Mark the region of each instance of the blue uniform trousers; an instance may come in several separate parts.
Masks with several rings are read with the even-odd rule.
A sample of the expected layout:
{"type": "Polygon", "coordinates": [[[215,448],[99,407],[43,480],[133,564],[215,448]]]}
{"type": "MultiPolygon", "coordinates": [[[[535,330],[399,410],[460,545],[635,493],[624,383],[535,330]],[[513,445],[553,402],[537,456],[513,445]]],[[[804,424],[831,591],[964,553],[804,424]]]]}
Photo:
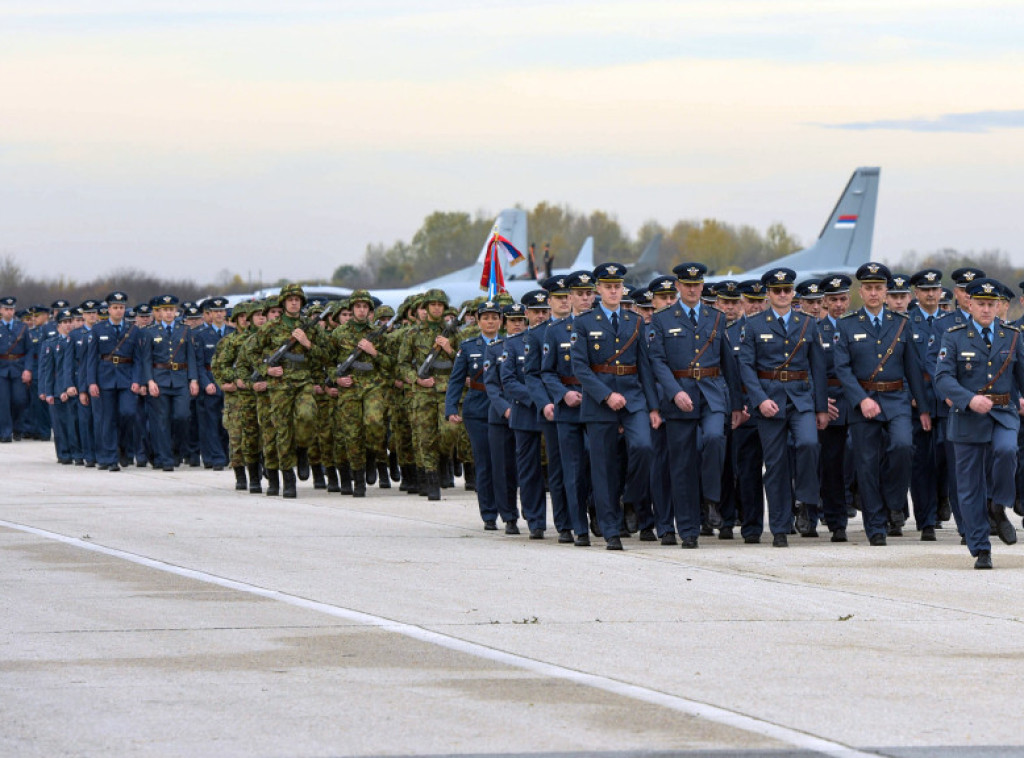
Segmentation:
{"type": "Polygon", "coordinates": [[[656,430],[652,429],[651,434],[653,453],[653,462],[651,470],[651,498],[654,511],[656,532],[659,537],[676,532],[675,517],[672,500],[672,476],[668,438],[668,424],[664,423],[656,430]]]}
{"type": "Polygon", "coordinates": [[[764,487],[768,505],[770,530],[774,535],[790,533],[793,521],[793,498],[815,506],[819,497],[818,466],[819,453],[815,415],[812,411],[798,412],[792,404],[788,403],[784,418],[758,418],[757,423],[765,464],[764,487]],[[791,433],[793,438],[793,459],[796,470],[791,469],[789,439],[791,433]]]}
{"type": "Polygon", "coordinates": [[[480,514],[483,521],[497,521],[499,514],[495,495],[488,430],[489,425],[485,419],[463,417],[463,421],[469,438],[475,466],[476,486],[476,492],[480,514]]]}
{"type": "Polygon", "coordinates": [[[516,472],[516,446],[514,434],[507,425],[488,423],[488,437],[491,460],[491,468],[495,505],[504,522],[515,522],[518,518],[518,510],[516,504],[517,477],[516,472]]]}
{"type": "Polygon", "coordinates": [[[820,508],[809,509],[812,527],[816,527],[819,519],[825,523],[830,531],[847,528],[848,522],[846,496],[846,467],[845,462],[848,427],[844,425],[829,425],[827,428],[818,432],[820,447],[820,508]]]}
{"type": "Polygon", "coordinates": [[[727,422],[725,430],[725,455],[722,468],[720,510],[723,520],[723,529],[731,529],[736,525],[738,518],[738,499],[733,461],[734,461],[733,444],[734,446],[732,425],[727,422]]]}
{"type": "Polygon", "coordinates": [[[954,444],[947,439],[948,418],[940,418],[937,429],[936,446],[941,445],[941,450],[937,458],[938,465],[946,470],[946,492],[949,499],[951,511],[959,533],[964,534],[959,503],[956,460],[954,444]]]}
{"type": "Polygon", "coordinates": [[[975,557],[980,550],[991,550],[990,528],[987,507],[989,499],[997,506],[1004,507],[1013,503],[1014,491],[1013,475],[1016,467],[1017,449],[1017,431],[992,423],[991,443],[974,444],[964,443],[953,443],[958,497],[962,528],[971,554],[975,557]],[[991,466],[991,476],[988,475],[987,460],[991,466]]]}
{"type": "Polygon", "coordinates": [[[72,399],[66,402],[62,402],[59,397],[55,397],[53,405],[48,405],[51,424],[53,430],[55,450],[58,460],[73,460],[74,413],[74,409],[71,403],[78,400],[72,399]]]}
{"type": "Polygon", "coordinates": [[[189,419],[190,394],[187,386],[177,388],[160,388],[160,393],[158,397],[147,396],[147,403],[151,432],[151,443],[153,450],[154,464],[159,467],[166,467],[176,465],[179,457],[186,449],[189,419]]]}
{"type": "Polygon", "coordinates": [[[28,403],[28,389],[19,376],[10,378],[0,377],[0,438],[7,439],[13,436],[15,418],[19,417],[28,403]]]}
{"type": "Polygon", "coordinates": [[[43,400],[39,399],[39,385],[34,375],[30,391],[29,407],[26,414],[30,416],[30,423],[33,431],[38,438],[44,441],[49,440],[51,433],[51,419],[49,405],[43,400]]]}
{"type": "Polygon", "coordinates": [[[183,446],[180,450],[175,451],[176,455],[186,459],[190,465],[198,466],[201,460],[200,435],[198,415],[198,398],[189,396],[188,417],[183,446]]]}
{"type": "Polygon", "coordinates": [[[673,512],[680,537],[698,537],[701,523],[701,497],[718,503],[721,498],[721,481],[725,450],[724,413],[707,413],[699,419],[668,419],[667,432],[673,481],[672,492],[673,512]]]}
{"type": "Polygon", "coordinates": [[[73,399],[76,407],[78,435],[78,452],[75,456],[76,459],[82,459],[88,462],[95,462],[95,431],[92,406],[90,397],[90,405],[83,405],[77,397],[73,399]]]}
{"type": "Polygon", "coordinates": [[[98,404],[100,420],[97,450],[97,460],[99,464],[110,465],[118,462],[122,452],[129,458],[134,457],[135,452],[133,441],[137,410],[140,404],[137,396],[128,389],[101,389],[99,398],[93,398],[93,402],[98,404]]]}
{"type": "Polygon", "coordinates": [[[733,463],[735,475],[736,497],[738,503],[741,522],[741,536],[746,537],[760,536],[763,531],[764,502],[763,479],[763,456],[760,437],[756,422],[750,420],[733,431],[733,463]]]}
{"type": "Polygon", "coordinates": [[[199,444],[201,456],[204,463],[213,466],[226,466],[228,462],[226,453],[227,447],[225,438],[226,434],[221,421],[223,413],[223,396],[218,394],[209,395],[202,391],[197,400],[198,430],[199,444]]]}
{"type": "Polygon", "coordinates": [[[585,436],[585,427],[582,423],[570,422],[558,422],[556,426],[566,494],[568,516],[574,532],[578,535],[585,535],[589,533],[588,509],[587,505],[590,492],[590,469],[585,436]]]}
{"type": "Polygon", "coordinates": [[[921,530],[927,526],[935,526],[938,504],[938,493],[935,448],[935,432],[926,432],[921,428],[919,416],[913,418],[913,454],[911,468],[910,492],[913,503],[914,516],[917,529],[921,530]]]}
{"type": "Polygon", "coordinates": [[[148,394],[137,403],[133,426],[134,456],[138,462],[146,463],[151,462],[154,458],[150,437],[150,400],[148,394]]]}
{"type": "Polygon", "coordinates": [[[553,522],[556,530],[560,532],[572,529],[572,523],[568,510],[564,473],[559,444],[557,426],[555,422],[544,419],[540,421],[547,461],[547,486],[551,501],[553,522]]]}
{"type": "Polygon", "coordinates": [[[887,534],[888,510],[902,513],[905,509],[913,455],[911,418],[907,416],[900,416],[887,421],[867,421],[850,425],[850,430],[858,488],[861,498],[865,531],[868,537],[887,534]]]}
{"type": "Polygon", "coordinates": [[[605,538],[619,536],[623,512],[618,501],[619,484],[618,447],[619,438],[618,427],[622,425],[628,452],[628,460],[625,484],[623,488],[623,500],[635,504],[649,503],[650,469],[653,452],[651,441],[649,416],[646,412],[620,413],[618,422],[587,422],[586,426],[589,445],[594,499],[599,524],[605,538]]]}
{"type": "Polygon", "coordinates": [[[541,459],[541,431],[514,430],[516,450],[516,468],[519,484],[520,502],[522,514],[530,529],[546,530],[546,501],[544,489],[541,459]]]}

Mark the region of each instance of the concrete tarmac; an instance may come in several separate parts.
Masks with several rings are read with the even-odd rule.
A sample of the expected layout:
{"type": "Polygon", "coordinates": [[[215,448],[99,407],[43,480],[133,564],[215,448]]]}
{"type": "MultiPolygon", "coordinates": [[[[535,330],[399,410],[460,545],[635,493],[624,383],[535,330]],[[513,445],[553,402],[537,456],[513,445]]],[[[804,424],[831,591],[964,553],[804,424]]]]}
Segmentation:
{"type": "Polygon", "coordinates": [[[940,530],[937,543],[922,543],[910,528],[884,548],[870,547],[856,522],[847,545],[792,537],[789,550],[703,538],[697,552],[627,539],[624,553],[556,544],[553,528],[542,542],[482,530],[473,492],[446,490],[440,503],[374,487],[360,500],[301,486],[297,501],[234,492],[232,473],[187,468],[173,473],[133,468],[116,473],[56,465],[50,444],[26,442],[0,446],[4,480],[0,501],[0,755],[282,756],[517,755],[857,756],[1024,755],[1024,738],[1017,690],[1023,643],[1024,547],[994,544],[995,571],[979,573],[953,529],[940,530]]]}

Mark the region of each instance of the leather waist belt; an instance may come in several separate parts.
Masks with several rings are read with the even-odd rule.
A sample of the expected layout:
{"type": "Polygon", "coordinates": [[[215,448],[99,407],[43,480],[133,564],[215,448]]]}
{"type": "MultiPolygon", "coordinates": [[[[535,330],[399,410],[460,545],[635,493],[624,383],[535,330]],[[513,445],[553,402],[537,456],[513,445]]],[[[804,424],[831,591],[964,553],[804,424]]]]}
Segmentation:
{"type": "Polygon", "coordinates": [[[808,379],[808,372],[803,370],[799,371],[790,370],[768,371],[762,371],[760,370],[756,372],[759,379],[773,380],[782,382],[799,381],[803,381],[808,379]]]}
{"type": "Polygon", "coordinates": [[[111,354],[107,354],[100,357],[103,360],[109,362],[115,365],[128,364],[132,364],[134,359],[111,354]]]}
{"type": "Polygon", "coordinates": [[[619,365],[611,366],[604,364],[591,364],[590,368],[594,373],[615,375],[619,376],[628,375],[632,375],[637,373],[637,369],[636,365],[619,365]]]}
{"type": "Polygon", "coordinates": [[[574,376],[565,376],[559,375],[559,381],[565,386],[580,386],[581,384],[580,380],[574,376]]]}
{"type": "Polygon", "coordinates": [[[304,363],[306,360],[306,355],[304,354],[290,352],[286,352],[282,357],[286,360],[296,363],[304,363]]]}
{"type": "Polygon", "coordinates": [[[904,387],[904,379],[885,382],[876,382],[858,381],[862,388],[868,391],[881,392],[901,391],[904,387]]]}
{"type": "Polygon", "coordinates": [[[26,354],[0,354],[0,359],[7,360],[17,360],[24,357],[26,354]]]}
{"type": "Polygon", "coordinates": [[[206,364],[205,366],[204,364],[204,369],[207,371],[212,371],[212,365],[208,364],[206,364]]]}
{"type": "Polygon", "coordinates": [[[685,378],[691,378],[698,381],[707,378],[714,378],[721,375],[721,369],[718,367],[710,367],[708,368],[698,368],[672,371],[673,376],[678,379],[685,378]]]}
{"type": "Polygon", "coordinates": [[[992,401],[994,405],[1001,406],[1010,405],[1010,393],[1004,393],[1000,394],[994,393],[978,393],[992,401]]]}
{"type": "Polygon", "coordinates": [[[352,362],[351,368],[356,371],[365,372],[373,371],[373,367],[372,363],[359,361],[352,362]]]}
{"type": "Polygon", "coordinates": [[[923,377],[926,382],[931,382],[932,378],[931,374],[927,372],[923,374],[923,377]]]}
{"type": "Polygon", "coordinates": [[[466,382],[468,388],[477,391],[482,392],[486,392],[486,386],[482,383],[467,379],[466,382]]]}
{"type": "Polygon", "coordinates": [[[842,385],[838,378],[832,377],[827,379],[827,387],[841,387],[842,385]]]}
{"type": "Polygon", "coordinates": [[[167,363],[153,363],[152,367],[156,369],[165,369],[175,371],[180,370],[184,370],[188,368],[188,363],[165,362],[167,363]]]}

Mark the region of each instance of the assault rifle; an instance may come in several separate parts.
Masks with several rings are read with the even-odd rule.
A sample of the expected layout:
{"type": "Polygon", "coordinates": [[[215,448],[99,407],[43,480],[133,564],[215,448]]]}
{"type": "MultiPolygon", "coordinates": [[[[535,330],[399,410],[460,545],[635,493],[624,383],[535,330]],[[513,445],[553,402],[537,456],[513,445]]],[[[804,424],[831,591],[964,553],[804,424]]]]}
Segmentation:
{"type": "MultiPolygon", "coordinates": [[[[343,362],[339,363],[336,368],[335,373],[336,378],[347,376],[351,372],[353,365],[363,356],[364,351],[357,345],[343,362]]],[[[369,332],[363,339],[373,343],[386,333],[390,332],[397,321],[398,315],[396,314],[390,321],[369,332]]]]}
{"type": "MultiPolygon", "coordinates": [[[[294,337],[290,337],[289,340],[280,346],[270,355],[264,358],[262,362],[269,367],[279,366],[281,362],[286,354],[298,343],[294,337]]],[[[319,324],[324,319],[327,314],[327,310],[325,309],[315,316],[302,322],[298,328],[301,328],[304,332],[308,332],[319,324]]],[[[254,384],[262,380],[258,368],[254,370],[249,379],[250,385],[254,384]]]]}
{"type": "MultiPolygon", "coordinates": [[[[417,378],[425,380],[431,375],[431,371],[441,352],[440,346],[435,346],[431,352],[417,370],[417,378]]],[[[442,330],[441,335],[449,339],[459,331],[460,324],[468,308],[468,305],[461,310],[456,318],[447,324],[442,330]]]]}

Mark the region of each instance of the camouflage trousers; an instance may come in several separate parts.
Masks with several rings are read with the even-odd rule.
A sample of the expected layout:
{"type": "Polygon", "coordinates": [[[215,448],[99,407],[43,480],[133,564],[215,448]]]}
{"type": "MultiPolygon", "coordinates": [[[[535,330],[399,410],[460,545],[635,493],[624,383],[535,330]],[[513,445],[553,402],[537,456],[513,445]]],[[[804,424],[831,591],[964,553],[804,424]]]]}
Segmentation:
{"type": "Polygon", "coordinates": [[[262,450],[265,469],[274,470],[280,469],[275,438],[275,432],[271,412],[270,391],[255,393],[259,432],[258,439],[262,450]]]}
{"type": "Polygon", "coordinates": [[[338,401],[340,407],[337,415],[338,423],[336,430],[346,448],[349,465],[354,469],[366,468],[367,452],[372,453],[378,462],[387,461],[387,454],[385,443],[386,432],[385,423],[385,394],[383,388],[376,387],[362,390],[341,389],[338,401]]]}
{"type": "Polygon", "coordinates": [[[308,448],[312,442],[317,422],[317,408],[312,382],[294,381],[287,381],[271,386],[270,391],[270,416],[273,427],[278,460],[281,470],[293,469],[297,464],[296,448],[308,448]]]}
{"type": "Polygon", "coordinates": [[[224,394],[223,424],[228,433],[230,449],[230,466],[235,467],[258,462],[260,446],[260,429],[258,421],[255,394],[247,391],[238,391],[224,394]]]}
{"type": "Polygon", "coordinates": [[[409,412],[411,392],[397,388],[392,391],[393,402],[389,405],[390,417],[390,446],[395,451],[400,465],[414,465],[416,461],[415,449],[413,445],[410,416],[409,412]]]}
{"type": "Polygon", "coordinates": [[[444,415],[445,396],[443,392],[431,391],[415,391],[410,394],[410,425],[413,437],[413,443],[416,453],[416,465],[421,468],[435,472],[439,466],[439,457],[452,455],[455,443],[457,427],[449,423],[444,415]]]}
{"type": "Polygon", "coordinates": [[[326,393],[314,394],[316,409],[316,420],[314,426],[313,438],[308,451],[310,464],[334,465],[333,460],[334,445],[333,440],[334,406],[336,399],[330,398],[326,393]]]}

